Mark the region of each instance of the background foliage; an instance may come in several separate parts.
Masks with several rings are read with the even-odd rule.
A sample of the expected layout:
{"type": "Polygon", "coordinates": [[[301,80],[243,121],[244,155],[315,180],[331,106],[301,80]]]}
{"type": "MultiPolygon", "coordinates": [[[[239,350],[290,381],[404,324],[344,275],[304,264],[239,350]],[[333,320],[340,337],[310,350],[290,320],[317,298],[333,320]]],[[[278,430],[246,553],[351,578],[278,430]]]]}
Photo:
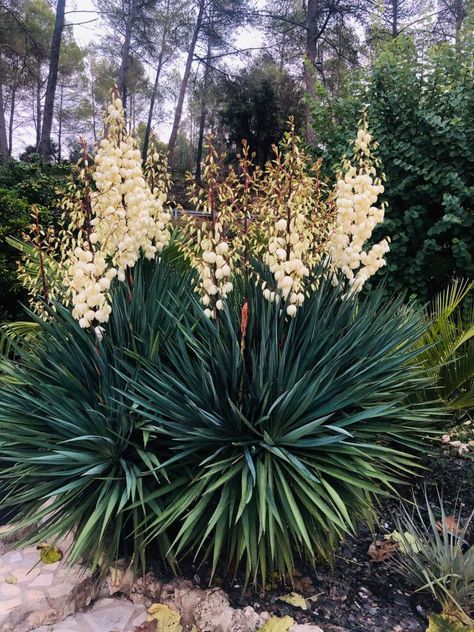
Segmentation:
{"type": "Polygon", "coordinates": [[[383,48],[367,75],[356,73],[348,77],[342,94],[333,99],[320,84],[318,99],[312,103],[313,124],[317,140],[315,154],[325,156],[327,173],[336,170],[362,109],[366,107],[372,132],[380,147],[379,154],[386,177],[385,199],[388,203],[385,221],[375,237],[390,236],[391,250],[387,258],[387,287],[391,290],[404,288],[424,302],[446,287],[454,277],[474,277],[474,114],[474,86],[468,48],[461,53],[452,46],[441,45],[421,54],[410,38],[398,37],[383,48]]]}
{"type": "Polygon", "coordinates": [[[49,164],[38,160],[26,161],[11,160],[0,167],[0,321],[14,319],[22,313],[20,302],[26,303],[27,295],[18,278],[17,264],[20,257],[19,252],[6,242],[6,237],[19,237],[32,225],[32,204],[37,206],[41,220],[45,224],[54,224],[59,214],[58,202],[67,180],[67,175],[71,173],[70,163],[49,164]]]}

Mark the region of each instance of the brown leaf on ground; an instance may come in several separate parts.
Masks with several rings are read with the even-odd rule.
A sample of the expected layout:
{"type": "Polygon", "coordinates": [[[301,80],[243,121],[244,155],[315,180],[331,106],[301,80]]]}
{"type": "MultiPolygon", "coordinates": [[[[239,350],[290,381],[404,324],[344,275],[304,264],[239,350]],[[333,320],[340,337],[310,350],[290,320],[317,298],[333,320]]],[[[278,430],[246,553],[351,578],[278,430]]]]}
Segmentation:
{"type": "MultiPolygon", "coordinates": [[[[456,535],[461,532],[461,528],[457,520],[452,516],[445,516],[444,521],[447,531],[451,534],[456,535]]],[[[437,529],[441,534],[443,531],[443,522],[439,520],[436,524],[437,529]]]]}
{"type": "Polygon", "coordinates": [[[313,594],[315,590],[313,582],[308,576],[303,576],[300,571],[295,570],[293,574],[293,579],[292,584],[295,590],[299,592],[305,592],[313,594]]]}
{"type": "Polygon", "coordinates": [[[157,628],[157,624],[156,620],[152,621],[148,621],[137,627],[135,627],[133,632],[156,632],[157,628]]]}
{"type": "Polygon", "coordinates": [[[397,543],[390,540],[378,540],[370,544],[367,552],[370,559],[373,562],[379,563],[385,561],[391,557],[397,549],[397,543]]]}

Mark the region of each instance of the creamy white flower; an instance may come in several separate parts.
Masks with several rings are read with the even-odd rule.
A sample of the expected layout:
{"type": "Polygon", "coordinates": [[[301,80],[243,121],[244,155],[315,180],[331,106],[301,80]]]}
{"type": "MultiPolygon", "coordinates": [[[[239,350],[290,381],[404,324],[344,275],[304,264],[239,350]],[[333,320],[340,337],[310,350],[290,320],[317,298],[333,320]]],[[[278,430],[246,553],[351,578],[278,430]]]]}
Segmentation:
{"type": "Polygon", "coordinates": [[[375,205],[384,188],[376,175],[371,149],[372,137],[368,134],[365,121],[363,128],[358,131],[355,143],[355,163],[358,167],[346,162],[346,174],[338,179],[335,193],[337,209],[336,225],[329,243],[329,252],[334,269],[340,269],[349,281],[354,292],[360,291],[366,281],[386,263],[383,257],[390,249],[387,238],[374,245],[367,251],[363,247],[371,237],[375,228],[384,218],[384,207],[379,208],[375,205]]]}
{"type": "Polygon", "coordinates": [[[123,107],[118,97],[108,106],[107,137],[100,142],[93,175],[97,189],[91,193],[92,229],[83,230],[78,237],[76,247],[66,256],[66,267],[74,317],[78,319],[81,327],[87,328],[95,322],[106,322],[110,316],[109,291],[111,279],[117,277],[120,282],[125,280],[127,269],[133,267],[142,252],[146,258],[152,259],[168,244],[170,237],[169,225],[170,217],[163,207],[163,198],[154,196],[143,175],[140,153],[134,139],[126,134],[123,107]]]}

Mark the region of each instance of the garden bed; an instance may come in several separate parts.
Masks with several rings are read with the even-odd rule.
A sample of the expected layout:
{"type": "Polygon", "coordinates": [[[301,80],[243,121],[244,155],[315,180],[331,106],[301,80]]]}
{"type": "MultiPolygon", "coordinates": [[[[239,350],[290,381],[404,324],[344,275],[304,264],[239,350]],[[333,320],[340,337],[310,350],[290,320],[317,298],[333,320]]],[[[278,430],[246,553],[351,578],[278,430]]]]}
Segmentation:
{"type": "MultiPolygon", "coordinates": [[[[250,605],[257,611],[267,611],[277,616],[289,615],[298,623],[318,624],[327,632],[378,632],[382,630],[398,632],[425,632],[427,625],[427,615],[431,612],[439,612],[439,607],[428,593],[413,593],[401,576],[396,573],[390,560],[380,563],[372,562],[368,554],[368,548],[374,539],[381,539],[394,529],[393,516],[398,502],[388,498],[379,505],[379,531],[374,538],[366,527],[362,527],[356,537],[350,538],[337,550],[333,572],[326,564],[317,565],[316,570],[302,564],[294,579],[294,587],[275,584],[264,594],[255,590],[242,591],[243,577],[239,577],[232,583],[218,575],[214,584],[220,585],[227,593],[234,608],[242,608],[250,605]],[[282,602],[279,598],[293,590],[307,599],[308,609],[304,610],[282,602]]],[[[469,514],[474,507],[474,462],[466,459],[440,456],[434,458],[430,470],[415,485],[414,492],[419,502],[419,507],[423,507],[425,485],[434,509],[437,503],[437,488],[442,492],[444,505],[447,512],[455,512],[459,498],[464,502],[463,515],[469,514]]],[[[191,564],[181,566],[182,574],[200,587],[207,587],[209,570],[205,567],[198,569],[191,564]]],[[[406,491],[400,490],[407,500],[411,497],[411,488],[407,486],[406,491]]]]}

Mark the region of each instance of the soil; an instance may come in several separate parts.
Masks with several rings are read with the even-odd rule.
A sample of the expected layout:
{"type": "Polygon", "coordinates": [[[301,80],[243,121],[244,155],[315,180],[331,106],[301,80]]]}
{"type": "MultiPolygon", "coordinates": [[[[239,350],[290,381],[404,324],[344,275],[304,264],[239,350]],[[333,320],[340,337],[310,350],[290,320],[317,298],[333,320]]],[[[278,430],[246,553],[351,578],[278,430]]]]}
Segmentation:
{"type": "MultiPolygon", "coordinates": [[[[370,560],[367,552],[371,543],[394,530],[393,520],[399,500],[392,498],[381,502],[378,508],[378,532],[372,535],[367,528],[361,527],[357,536],[349,539],[337,550],[333,570],[327,566],[318,566],[316,570],[302,563],[295,573],[295,586],[276,585],[264,595],[252,589],[242,590],[242,577],[232,581],[217,578],[213,585],[219,585],[228,593],[232,607],[241,608],[251,604],[257,612],[265,610],[278,616],[290,615],[297,623],[310,623],[321,626],[325,632],[425,632],[427,625],[427,614],[440,611],[430,594],[415,592],[395,570],[389,560],[377,563],[370,560]],[[306,611],[280,601],[279,597],[294,591],[304,596],[310,606],[306,611]]],[[[474,508],[474,461],[462,458],[440,456],[433,457],[425,476],[418,478],[413,487],[407,486],[399,490],[401,495],[411,499],[414,493],[420,507],[425,506],[425,490],[435,513],[439,512],[438,489],[442,496],[446,515],[459,514],[459,503],[463,502],[462,515],[468,515],[474,508]]],[[[208,569],[202,565],[198,570],[192,563],[183,563],[180,567],[181,574],[203,588],[208,587],[208,569]]]]}

